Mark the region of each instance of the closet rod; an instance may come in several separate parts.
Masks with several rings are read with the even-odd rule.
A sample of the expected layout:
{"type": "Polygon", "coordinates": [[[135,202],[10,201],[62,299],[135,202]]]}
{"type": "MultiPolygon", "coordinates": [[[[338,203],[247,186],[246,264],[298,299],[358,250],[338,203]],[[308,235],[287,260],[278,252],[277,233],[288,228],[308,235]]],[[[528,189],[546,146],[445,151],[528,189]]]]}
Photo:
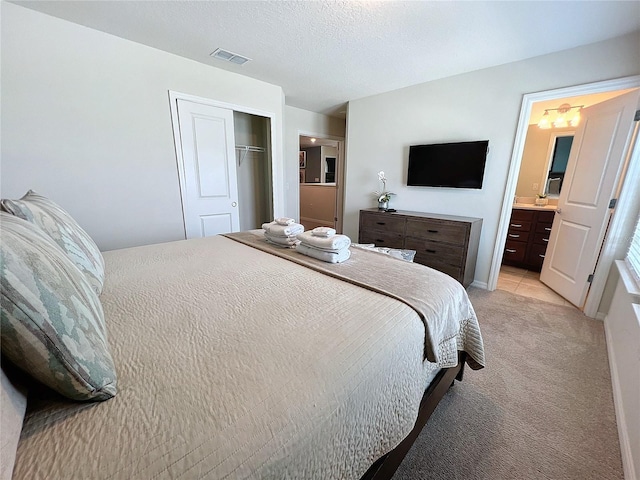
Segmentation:
{"type": "Polygon", "coordinates": [[[235,148],[237,151],[241,151],[242,153],[239,160],[239,164],[240,166],[245,159],[248,152],[255,152],[260,153],[265,152],[265,148],[263,147],[254,146],[246,145],[236,145],[235,148]]]}

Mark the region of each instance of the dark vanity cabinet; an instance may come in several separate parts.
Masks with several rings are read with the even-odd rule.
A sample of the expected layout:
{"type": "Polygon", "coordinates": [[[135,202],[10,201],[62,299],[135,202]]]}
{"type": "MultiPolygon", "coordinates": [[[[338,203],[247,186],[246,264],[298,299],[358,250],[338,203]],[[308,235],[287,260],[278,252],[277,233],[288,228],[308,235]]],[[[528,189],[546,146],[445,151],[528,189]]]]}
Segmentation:
{"type": "Polygon", "coordinates": [[[540,271],[544,260],[553,222],[555,211],[551,210],[535,210],[514,208],[512,211],[502,263],[506,265],[510,265],[535,271],[540,271]]]}

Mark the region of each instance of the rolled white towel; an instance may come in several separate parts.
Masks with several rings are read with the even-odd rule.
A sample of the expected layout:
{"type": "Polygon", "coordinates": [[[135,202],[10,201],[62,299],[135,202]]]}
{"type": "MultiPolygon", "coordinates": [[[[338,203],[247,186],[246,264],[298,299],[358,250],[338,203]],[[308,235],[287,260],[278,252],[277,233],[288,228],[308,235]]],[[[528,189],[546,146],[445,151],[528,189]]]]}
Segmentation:
{"type": "Polygon", "coordinates": [[[280,217],[275,219],[275,222],[280,225],[286,226],[295,223],[295,221],[293,218],[285,217],[280,217]]]}
{"type": "Polygon", "coordinates": [[[296,223],[291,224],[286,226],[277,224],[276,222],[271,222],[269,223],[265,223],[261,226],[265,231],[272,235],[279,236],[292,236],[304,232],[304,226],[300,224],[296,223]]]}
{"type": "Polygon", "coordinates": [[[325,251],[306,245],[303,243],[299,243],[295,248],[301,254],[329,263],[341,263],[349,259],[352,252],[347,248],[342,249],[339,253],[325,251]]]}
{"type": "Polygon", "coordinates": [[[335,235],[336,234],[336,230],[332,228],[328,227],[316,227],[311,231],[312,235],[322,237],[331,237],[335,235]]]}
{"type": "Polygon", "coordinates": [[[272,236],[265,232],[265,237],[268,242],[280,246],[294,247],[301,242],[294,236],[290,237],[272,236]]]}
{"type": "Polygon", "coordinates": [[[297,237],[300,241],[316,248],[328,250],[340,250],[344,248],[348,248],[351,244],[351,240],[347,235],[337,234],[330,237],[324,237],[314,236],[311,231],[307,231],[299,234],[297,237]]]}

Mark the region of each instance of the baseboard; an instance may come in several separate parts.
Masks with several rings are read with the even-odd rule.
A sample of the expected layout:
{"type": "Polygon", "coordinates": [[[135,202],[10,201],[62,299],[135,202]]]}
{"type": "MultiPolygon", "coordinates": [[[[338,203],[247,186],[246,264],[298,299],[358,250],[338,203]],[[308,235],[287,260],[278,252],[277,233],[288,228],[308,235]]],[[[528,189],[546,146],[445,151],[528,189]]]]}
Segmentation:
{"type": "Polygon", "coordinates": [[[609,330],[608,323],[605,316],[604,320],[605,334],[611,377],[615,412],[617,425],[625,480],[637,480],[633,459],[631,447],[629,440],[624,413],[621,403],[622,396],[615,354],[610,341],[611,336],[609,330]]]}
{"type": "Polygon", "coordinates": [[[595,318],[597,320],[604,321],[606,317],[606,313],[601,312],[597,312],[595,318]]]}
{"type": "Polygon", "coordinates": [[[483,282],[476,280],[475,280],[469,285],[472,287],[476,287],[481,289],[488,290],[488,284],[487,282],[483,282]]]}

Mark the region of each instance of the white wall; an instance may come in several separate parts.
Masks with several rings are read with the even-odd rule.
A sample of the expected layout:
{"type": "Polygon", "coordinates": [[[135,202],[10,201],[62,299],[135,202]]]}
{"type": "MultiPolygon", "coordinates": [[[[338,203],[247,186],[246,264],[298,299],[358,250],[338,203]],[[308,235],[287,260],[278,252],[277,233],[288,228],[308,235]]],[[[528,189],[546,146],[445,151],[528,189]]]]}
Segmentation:
{"type": "Polygon", "coordinates": [[[625,478],[629,480],[640,478],[640,360],[639,352],[640,346],[640,291],[624,262],[618,261],[613,269],[619,272],[616,289],[609,312],[605,319],[605,327],[617,420],[625,478]]]}
{"type": "Polygon", "coordinates": [[[31,188],[51,198],[72,214],[104,250],[185,238],[168,96],[170,90],[274,113],[277,144],[273,144],[278,215],[283,214],[284,194],[282,128],[285,98],[280,87],[199,63],[8,3],[1,2],[2,34],[2,139],[1,190],[3,197],[16,198],[31,188]]]}
{"type": "Polygon", "coordinates": [[[286,193],[286,206],[287,216],[297,219],[300,219],[299,190],[299,168],[298,158],[300,134],[312,134],[320,136],[336,137],[345,138],[345,120],[312,112],[289,106],[285,107],[285,142],[286,183],[288,187],[286,193]]]}
{"type": "Polygon", "coordinates": [[[392,198],[392,208],[484,218],[475,278],[478,283],[488,283],[493,251],[523,94],[632,75],[640,73],[640,58],[637,47],[640,43],[640,32],[615,39],[557,53],[447,78],[349,102],[347,129],[347,163],[344,232],[357,239],[359,209],[376,206],[372,192],[378,188],[376,172],[384,170],[388,178],[387,188],[399,195],[392,198]],[[482,191],[405,186],[409,145],[416,144],[477,140],[490,139],[490,146],[482,191]]]}

